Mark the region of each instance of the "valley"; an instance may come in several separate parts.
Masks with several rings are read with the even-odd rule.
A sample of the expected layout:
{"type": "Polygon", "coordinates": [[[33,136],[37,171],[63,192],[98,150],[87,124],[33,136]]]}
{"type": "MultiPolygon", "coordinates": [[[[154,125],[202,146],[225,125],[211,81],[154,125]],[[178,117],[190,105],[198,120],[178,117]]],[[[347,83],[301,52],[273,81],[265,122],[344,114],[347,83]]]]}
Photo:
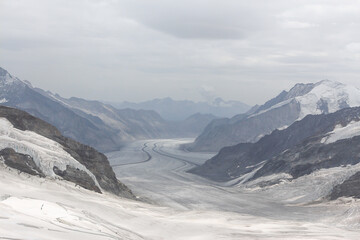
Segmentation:
{"type": "MultiPolygon", "coordinates": [[[[356,229],[358,225],[357,219],[352,219],[348,211],[358,211],[360,206],[358,201],[324,203],[315,203],[316,192],[323,192],[321,181],[327,181],[319,177],[314,180],[314,184],[307,184],[309,192],[314,194],[313,198],[303,198],[302,202],[296,201],[304,197],[300,190],[292,193],[290,184],[266,189],[246,189],[240,185],[233,184],[229,182],[220,183],[211,181],[186,172],[193,167],[201,164],[214,154],[208,153],[195,153],[179,150],[180,145],[192,140],[186,139],[178,140],[152,140],[135,142],[119,152],[112,152],[107,155],[119,179],[131,188],[137,196],[156,205],[165,206],[176,211],[193,213],[197,211],[199,216],[217,213],[224,216],[232,216],[227,220],[227,224],[233,221],[238,222],[238,226],[234,230],[235,236],[272,239],[302,236],[298,239],[323,239],[352,238],[351,230],[353,226],[353,237],[358,236],[356,229]],[[258,233],[249,230],[247,234],[242,228],[246,226],[253,230],[260,220],[263,225],[258,233]],[[341,233],[335,235],[334,229],[341,233]],[[140,152],[142,148],[146,152],[140,152]]],[[[294,183],[300,185],[302,181],[309,181],[310,177],[294,183]]],[[[190,215],[189,221],[194,216],[190,215]]]]}
{"type": "Polygon", "coordinates": [[[0,0],[0,240],[256,240],[360,240],[360,33],[360,0],[346,1],[291,1],[287,0],[267,1],[164,1],[90,0],[82,1],[0,0]]]}
{"type": "MultiPolygon", "coordinates": [[[[0,239],[153,239],[215,239],[358,239],[360,223],[359,177],[360,169],[358,151],[360,144],[359,130],[360,112],[360,91],[336,82],[322,81],[315,84],[297,84],[289,92],[285,91],[263,105],[231,118],[218,118],[210,114],[196,113],[184,120],[176,122],[165,120],[153,110],[117,109],[104,103],[77,98],[65,98],[33,87],[28,83],[14,77],[0,68],[1,95],[4,100],[0,109],[1,116],[0,187],[0,239]],[[233,138],[234,134],[242,137],[251,136],[256,137],[242,142],[233,138]],[[220,142],[223,148],[211,147],[214,140],[220,142]],[[199,133],[203,131],[196,139],[190,138],[199,133]],[[25,112],[10,107],[22,108],[25,112]],[[90,146],[99,147],[99,152],[90,146]],[[232,141],[223,140],[224,136],[232,141]],[[233,141],[236,145],[228,146],[233,141]]],[[[171,102],[175,105],[192,104],[188,102],[171,102]]]]}

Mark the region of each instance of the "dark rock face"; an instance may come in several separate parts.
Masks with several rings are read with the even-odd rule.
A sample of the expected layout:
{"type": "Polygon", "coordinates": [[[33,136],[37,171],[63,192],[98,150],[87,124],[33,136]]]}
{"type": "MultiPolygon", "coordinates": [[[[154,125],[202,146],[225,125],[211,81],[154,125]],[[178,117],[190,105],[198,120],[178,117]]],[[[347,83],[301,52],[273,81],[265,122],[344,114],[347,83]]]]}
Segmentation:
{"type": "Polygon", "coordinates": [[[340,140],[334,143],[325,145],[320,143],[314,139],[316,141],[310,141],[290,149],[268,161],[253,177],[253,179],[277,173],[288,173],[293,176],[294,179],[311,173],[316,170],[330,168],[345,165],[353,165],[360,162],[360,136],[349,139],[340,140]]]}
{"type": "Polygon", "coordinates": [[[100,189],[97,187],[94,181],[86,172],[73,167],[72,167],[68,165],[67,166],[66,170],[62,171],[58,168],[55,166],[53,169],[54,173],[59,176],[68,181],[73,182],[82,187],[86,189],[101,193],[100,189]]]}
{"type": "Polygon", "coordinates": [[[357,172],[357,173],[353,175],[348,179],[343,182],[343,183],[338,185],[334,187],[330,195],[329,196],[330,200],[334,200],[340,197],[351,197],[360,198],[360,172],[357,172]]]}
{"type": "Polygon", "coordinates": [[[15,169],[19,170],[19,171],[27,173],[31,175],[36,175],[41,177],[45,177],[45,176],[42,172],[37,166],[33,160],[31,156],[15,152],[16,151],[10,148],[6,148],[0,151],[0,156],[4,159],[4,163],[8,166],[15,169]]]}
{"type": "Polygon", "coordinates": [[[118,181],[105,155],[97,151],[93,148],[63,136],[55,127],[40,119],[36,118],[25,112],[16,109],[0,106],[0,117],[3,117],[9,120],[16,129],[32,131],[57,142],[62,145],[64,150],[68,152],[71,156],[86,167],[90,171],[94,174],[102,189],[115,194],[127,197],[134,197],[131,191],[124,185],[118,181]]]}
{"type": "Polygon", "coordinates": [[[353,121],[360,121],[360,108],[347,108],[334,113],[325,115],[309,115],[300,121],[296,122],[286,129],[280,131],[276,130],[255,143],[246,143],[224,148],[216,156],[209,160],[203,165],[190,170],[190,172],[218,181],[226,181],[243,175],[257,168],[261,167],[253,177],[253,179],[276,173],[289,173],[295,178],[308,174],[317,169],[335,167],[345,164],[355,164],[359,162],[360,148],[360,138],[356,137],[325,145],[319,141],[338,124],[344,126],[353,121]]]}
{"type": "Polygon", "coordinates": [[[89,170],[94,174],[102,189],[106,191],[111,192],[117,195],[121,195],[127,197],[134,197],[131,191],[126,186],[119,183],[113,170],[108,160],[104,154],[98,152],[91,147],[84,145],[73,140],[68,138],[64,138],[60,139],[57,139],[60,144],[64,146],[64,150],[66,151],[74,158],[82,164],[89,170]]]}

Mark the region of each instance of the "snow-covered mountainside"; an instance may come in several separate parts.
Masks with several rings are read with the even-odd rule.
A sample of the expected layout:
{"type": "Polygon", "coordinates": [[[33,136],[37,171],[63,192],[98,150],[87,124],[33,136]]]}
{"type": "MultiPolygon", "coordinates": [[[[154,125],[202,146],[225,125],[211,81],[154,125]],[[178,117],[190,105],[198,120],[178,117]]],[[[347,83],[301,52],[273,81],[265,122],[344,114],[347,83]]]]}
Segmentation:
{"type": "Polygon", "coordinates": [[[223,99],[219,98],[214,99],[212,102],[195,102],[187,100],[178,101],[170,98],[164,98],[162,99],[154,99],[154,100],[137,103],[126,102],[120,103],[110,103],[114,106],[119,109],[130,108],[134,109],[138,109],[153,110],[159,113],[164,119],[172,121],[181,121],[197,113],[206,114],[211,114],[220,117],[231,117],[237,114],[245,112],[251,108],[249,106],[241,102],[237,101],[224,101],[223,99]]]}
{"type": "Polygon", "coordinates": [[[194,168],[191,172],[219,181],[234,180],[239,183],[264,187],[280,183],[282,181],[290,181],[327,169],[338,169],[334,176],[327,176],[332,184],[327,190],[332,199],[343,196],[360,197],[360,190],[357,186],[360,180],[360,107],[342,109],[332,114],[309,115],[283,130],[276,130],[254,143],[243,143],[233,146],[224,148],[214,157],[201,166],[194,168]]]}
{"type": "Polygon", "coordinates": [[[92,148],[81,144],[70,139],[62,136],[57,129],[43,121],[32,116],[22,111],[16,109],[0,106],[0,158],[3,163],[8,166],[29,174],[52,179],[61,179],[69,181],[90,190],[98,192],[107,191],[115,194],[129,197],[133,197],[129,189],[118,181],[106,157],[92,148]]]}
{"type": "Polygon", "coordinates": [[[0,67],[0,104],[21,109],[55,126],[66,136],[91,146],[103,152],[117,150],[125,144],[131,141],[138,139],[182,137],[194,137],[199,134],[208,123],[215,118],[215,116],[199,118],[199,121],[183,121],[175,123],[166,121],[160,117],[158,113],[148,110],[141,110],[125,109],[119,110],[109,105],[97,101],[93,101],[77,98],[72,98],[66,99],[56,94],[32,87],[30,83],[21,80],[11,75],[5,70],[0,67]]]}
{"type": "Polygon", "coordinates": [[[284,91],[263,105],[254,109],[246,115],[239,115],[229,119],[225,119],[215,120],[207,126],[203,132],[199,135],[195,141],[188,149],[195,151],[218,151],[223,147],[248,142],[255,142],[265,135],[270,133],[274,130],[284,128],[301,119],[310,114],[323,114],[332,113],[343,108],[360,106],[360,90],[354,87],[343,84],[335,81],[324,80],[317,83],[303,84],[297,84],[289,91],[284,91]]]}

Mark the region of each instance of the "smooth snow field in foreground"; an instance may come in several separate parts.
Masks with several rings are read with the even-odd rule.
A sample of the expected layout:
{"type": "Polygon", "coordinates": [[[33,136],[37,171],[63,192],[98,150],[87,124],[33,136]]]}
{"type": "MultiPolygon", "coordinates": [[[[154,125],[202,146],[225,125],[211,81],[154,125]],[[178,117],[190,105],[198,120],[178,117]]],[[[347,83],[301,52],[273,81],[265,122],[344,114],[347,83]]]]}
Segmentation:
{"type": "Polygon", "coordinates": [[[329,203],[315,203],[309,196],[305,198],[307,184],[312,192],[317,192],[317,186],[321,187],[326,174],[322,174],[297,180],[296,185],[301,187],[301,191],[286,191],[293,186],[289,183],[284,183],[266,190],[246,187],[230,183],[216,183],[185,172],[196,165],[201,164],[212,156],[212,154],[185,152],[179,149],[179,145],[189,140],[151,140],[136,142],[127,146],[120,151],[107,154],[119,179],[130,187],[139,198],[139,202],[116,197],[109,194],[100,194],[85,190],[69,182],[33,177],[0,165],[0,239],[123,239],[151,239],[156,240],[167,239],[171,240],[228,239],[360,239],[360,203],[351,199],[344,199],[329,203]],[[312,203],[302,201],[298,199],[311,199],[312,203]]]}

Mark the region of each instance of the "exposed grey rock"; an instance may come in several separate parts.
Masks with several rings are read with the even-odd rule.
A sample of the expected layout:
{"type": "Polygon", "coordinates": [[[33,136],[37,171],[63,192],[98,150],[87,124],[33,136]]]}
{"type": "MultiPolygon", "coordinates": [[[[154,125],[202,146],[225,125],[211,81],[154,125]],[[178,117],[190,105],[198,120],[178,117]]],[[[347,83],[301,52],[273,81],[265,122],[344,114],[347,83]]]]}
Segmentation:
{"type": "Polygon", "coordinates": [[[0,156],[4,159],[4,163],[8,166],[15,169],[19,170],[19,171],[27,173],[31,175],[36,175],[41,177],[45,177],[45,176],[33,160],[31,156],[19,153],[18,153],[14,150],[10,148],[5,148],[0,151],[0,156]]]}
{"type": "Polygon", "coordinates": [[[355,138],[341,140],[330,144],[321,144],[318,138],[312,138],[282,153],[268,161],[261,169],[256,172],[252,179],[256,179],[260,177],[278,173],[289,173],[294,179],[311,173],[317,170],[342,166],[347,165],[354,165],[360,162],[360,137],[353,137],[355,138]]]}
{"type": "Polygon", "coordinates": [[[76,183],[78,185],[86,189],[101,193],[101,191],[96,185],[94,181],[86,172],[73,167],[67,165],[66,170],[63,171],[58,168],[54,166],[53,170],[55,174],[61,177],[65,180],[76,183]]]}
{"type": "Polygon", "coordinates": [[[349,197],[360,198],[360,172],[357,172],[357,173],[353,175],[342,183],[334,187],[330,195],[329,196],[330,200],[334,200],[340,197],[349,197]]]}

